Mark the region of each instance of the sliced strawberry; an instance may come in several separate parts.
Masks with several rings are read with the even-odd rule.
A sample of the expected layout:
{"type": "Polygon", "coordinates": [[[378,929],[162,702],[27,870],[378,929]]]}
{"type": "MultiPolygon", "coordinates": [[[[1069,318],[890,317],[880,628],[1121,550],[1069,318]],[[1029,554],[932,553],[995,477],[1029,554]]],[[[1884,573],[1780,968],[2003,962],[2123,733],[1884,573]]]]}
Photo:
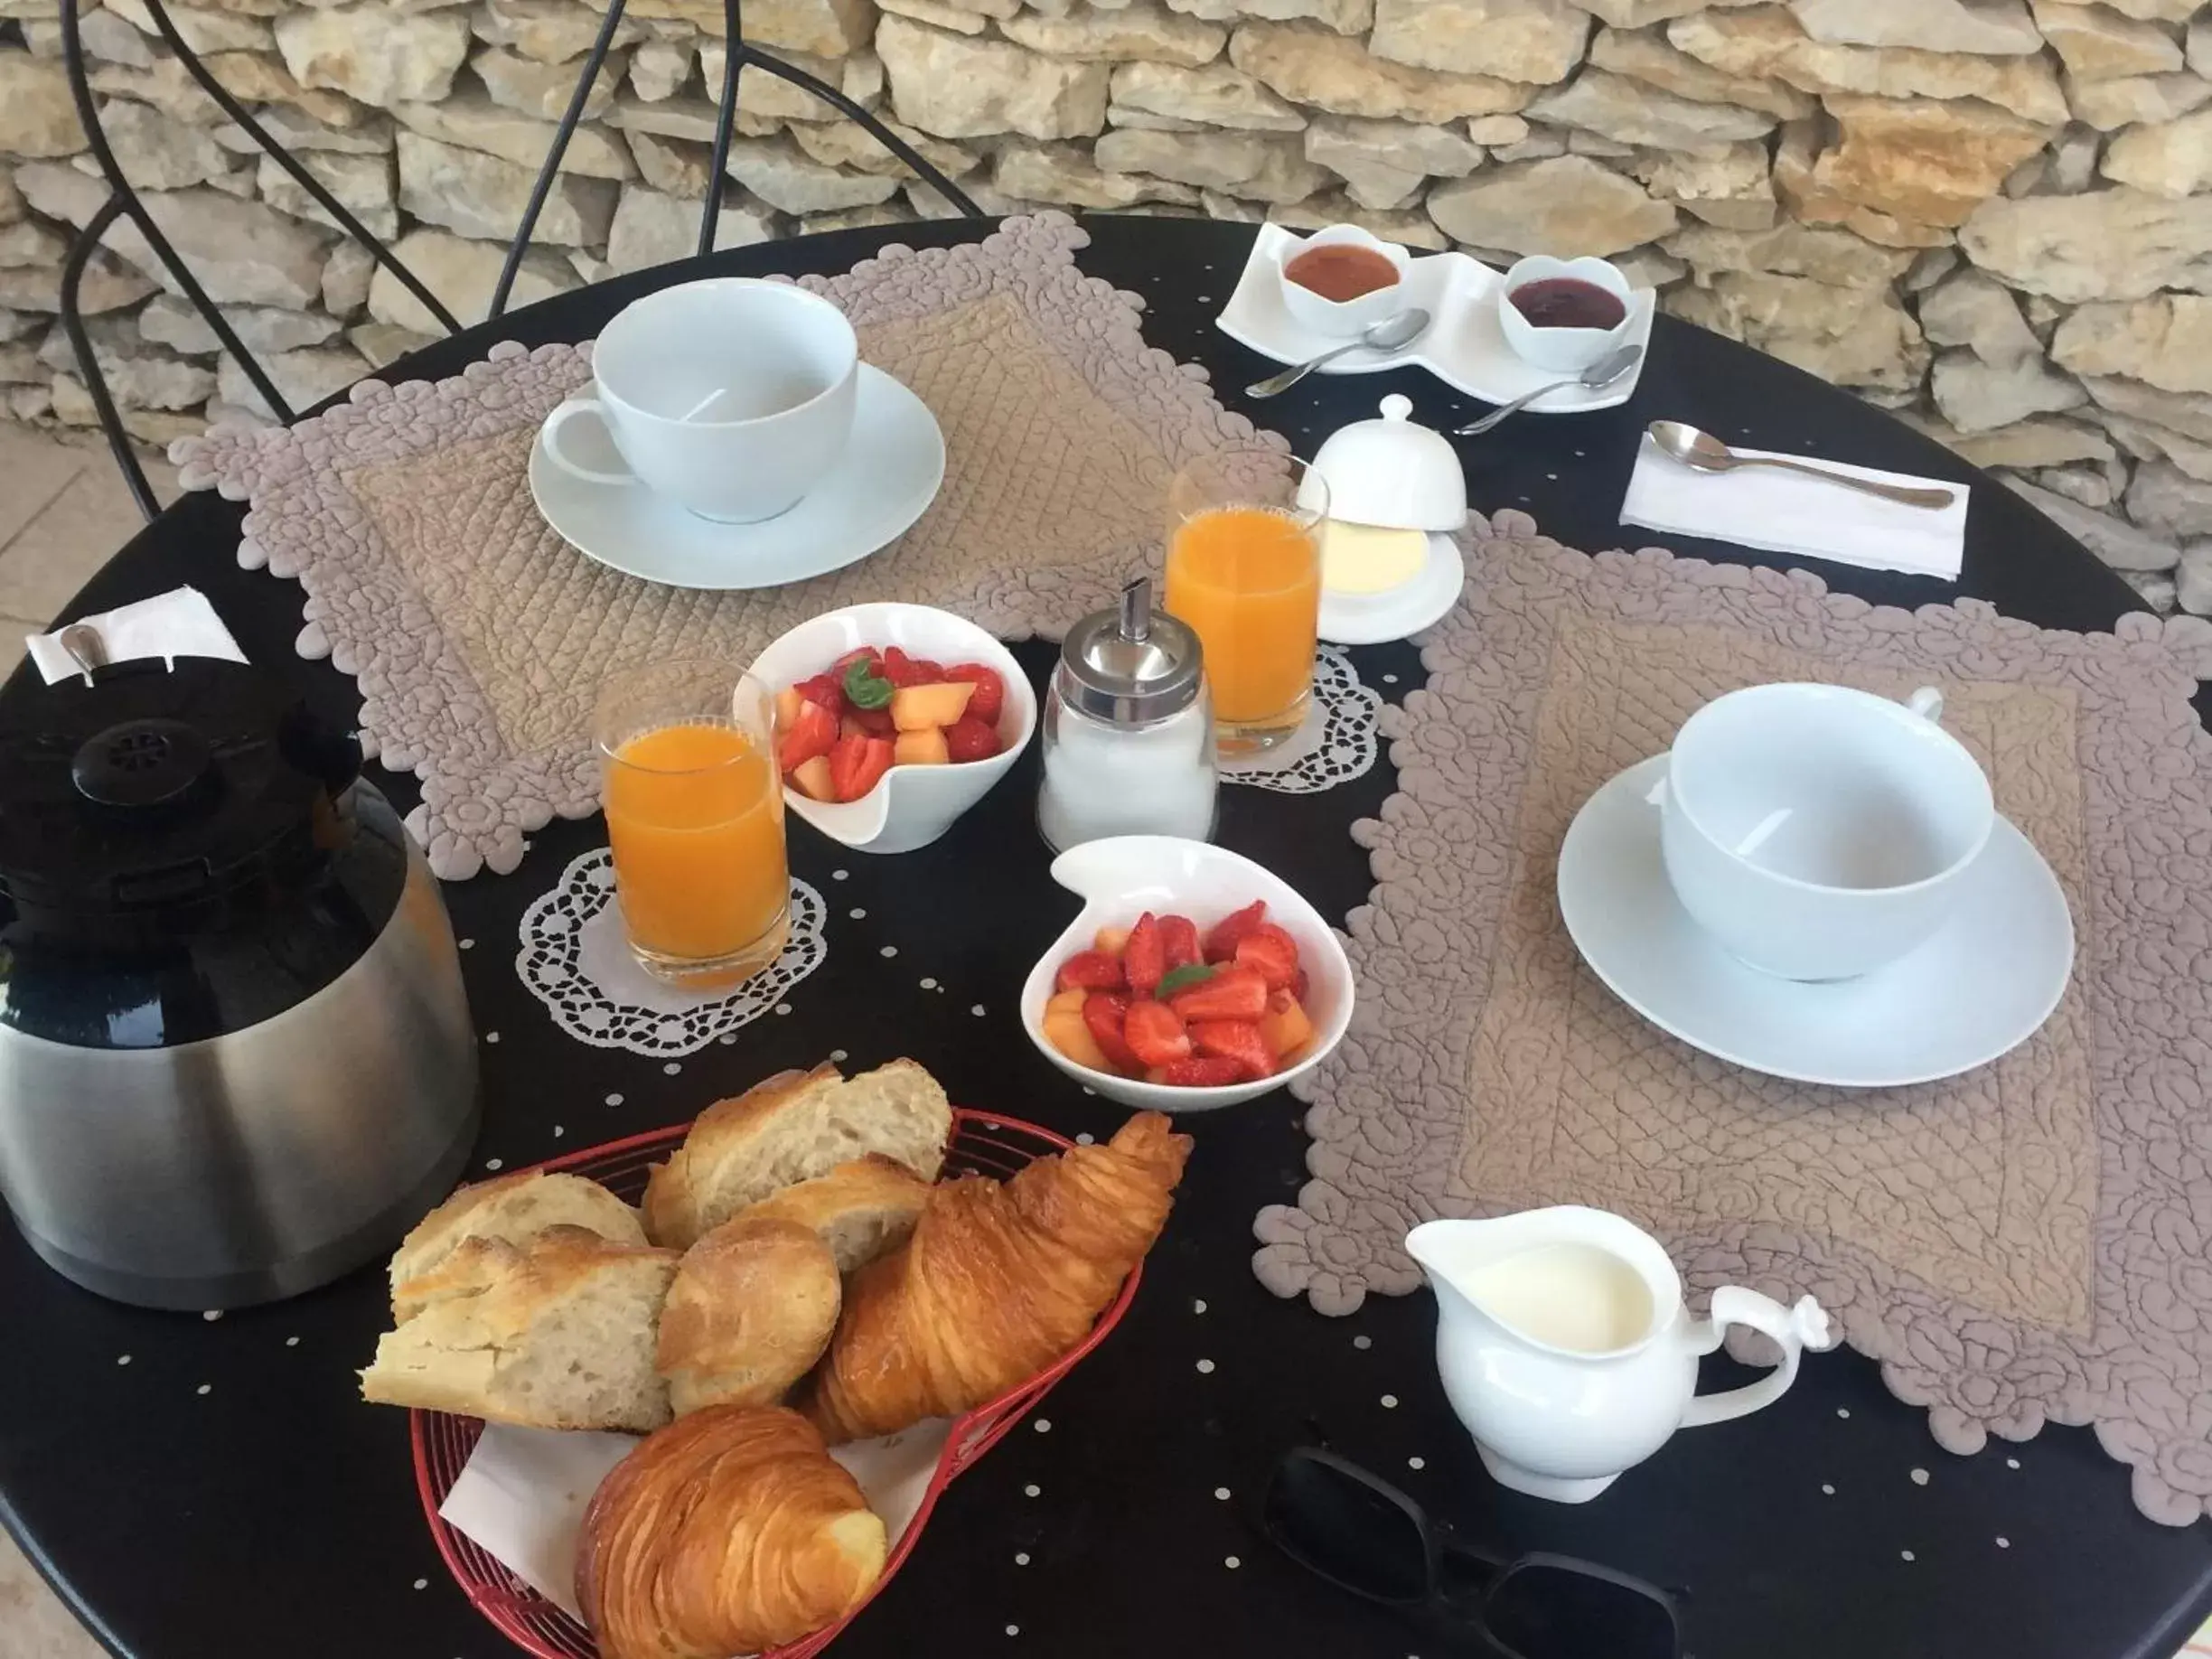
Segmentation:
{"type": "Polygon", "coordinates": [[[1077,952],[1063,962],[1056,975],[1055,989],[1064,990],[1072,986],[1090,989],[1121,989],[1125,983],[1120,962],[1104,952],[1093,950],[1077,952]]]}
{"type": "Polygon", "coordinates": [[[930,683],[930,677],[921,671],[919,667],[900,647],[891,646],[882,652],[879,671],[895,689],[930,683]]]}
{"type": "Polygon", "coordinates": [[[815,756],[830,754],[839,740],[839,723],[836,716],[821,706],[811,701],[802,701],[797,715],[782,736],[778,745],[779,769],[787,775],[815,756]]]}
{"type": "Polygon", "coordinates": [[[864,646],[839,656],[829,672],[841,680],[843,675],[852,663],[858,661],[866,661],[874,668],[879,669],[882,655],[875,646],[864,646]]]}
{"type": "Polygon", "coordinates": [[[1185,1020],[1258,1020],[1267,1011],[1268,988],[1257,973],[1241,965],[1223,969],[1205,980],[1175,995],[1170,1004],[1185,1020]]]}
{"type": "Polygon", "coordinates": [[[841,675],[835,672],[825,672],[798,682],[795,688],[801,697],[819,705],[837,717],[847,713],[847,702],[843,691],[841,675]]]}
{"type": "Polygon", "coordinates": [[[1158,918],[1149,911],[1143,914],[1131,930],[1121,957],[1129,987],[1140,997],[1150,997],[1166,971],[1165,951],[1158,918]]]}
{"type": "Polygon", "coordinates": [[[1200,1054],[1228,1059],[1242,1066],[1249,1078],[1255,1080],[1272,1074],[1277,1061],[1257,1025],[1248,1021],[1194,1021],[1188,1027],[1189,1041],[1200,1054]]]}
{"type": "Polygon", "coordinates": [[[1144,1069],[1125,1038],[1126,1017],[1131,1001],[1124,991],[1095,991],[1085,999],[1082,1017],[1097,1044],[1115,1071],[1132,1073],[1144,1069]]]}
{"type": "Polygon", "coordinates": [[[995,669],[974,661],[951,664],[944,670],[943,678],[949,680],[972,682],[977,688],[968,705],[967,713],[995,727],[1004,704],[1005,688],[1003,679],[995,669]]]}
{"type": "Polygon", "coordinates": [[[1218,1055],[1198,1055],[1159,1068],[1152,1081],[1170,1085],[1192,1087],[1214,1087],[1233,1084],[1246,1081],[1245,1066],[1235,1059],[1218,1055]]]}
{"type": "Polygon", "coordinates": [[[923,675],[921,683],[942,683],[951,678],[943,665],[934,660],[923,659],[914,659],[913,666],[923,675]]]}
{"type": "Polygon", "coordinates": [[[1239,942],[1233,957],[1238,966],[1251,968],[1259,973],[1270,990],[1294,985],[1299,968],[1297,943],[1287,932],[1274,923],[1261,923],[1257,929],[1239,942]]]}
{"type": "Polygon", "coordinates": [[[1179,967],[1199,963],[1202,960],[1199,937],[1195,923],[1182,915],[1170,914],[1158,918],[1164,953],[1165,970],[1169,972],[1179,967]]]}
{"type": "Polygon", "coordinates": [[[1167,1006],[1149,999],[1132,1001],[1124,1017],[1123,1038],[1139,1064],[1147,1067],[1165,1066],[1191,1056],[1192,1044],[1182,1020],[1167,1006]]]}
{"type": "Polygon", "coordinates": [[[854,735],[839,738],[830,755],[833,785],[838,801],[848,803],[861,799],[878,783],[893,764],[895,747],[890,739],[854,735]]]}
{"type": "Polygon", "coordinates": [[[1255,901],[1220,922],[1205,936],[1204,949],[1205,960],[1214,962],[1221,962],[1233,960],[1238,943],[1264,923],[1266,911],[1265,901],[1255,901]]]}
{"type": "Polygon", "coordinates": [[[990,758],[1000,751],[998,735],[993,726],[970,713],[943,728],[950,760],[955,763],[970,762],[990,758]]]}
{"type": "Polygon", "coordinates": [[[895,738],[896,729],[889,708],[866,708],[848,707],[846,718],[865,734],[886,739],[895,738]]]}

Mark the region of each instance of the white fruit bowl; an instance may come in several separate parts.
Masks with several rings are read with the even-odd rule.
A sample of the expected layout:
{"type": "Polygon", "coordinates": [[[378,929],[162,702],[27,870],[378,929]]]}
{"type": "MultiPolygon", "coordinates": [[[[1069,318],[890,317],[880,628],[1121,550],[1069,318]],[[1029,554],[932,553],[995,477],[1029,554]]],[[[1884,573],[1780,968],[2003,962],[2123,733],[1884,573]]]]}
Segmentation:
{"type": "Polygon", "coordinates": [[[817,801],[786,783],[783,794],[789,810],[839,843],[869,853],[900,853],[936,841],[1009,770],[1036,731],[1038,707],[1026,674],[1012,654],[988,631],[948,611],[910,604],[876,603],[845,607],[809,620],[770,642],[748,670],[773,692],[828,670],[837,658],[863,646],[898,647],[912,656],[946,663],[979,662],[998,671],[1007,691],[998,726],[1002,749],[987,760],[937,765],[897,764],[861,800],[848,803],[817,801]]]}
{"type": "Polygon", "coordinates": [[[1020,993],[1021,1021],[1032,1042],[1059,1070],[1106,1098],[1134,1108],[1174,1113],[1215,1110],[1257,1098],[1309,1070],[1337,1045],[1347,1028],[1354,999],[1349,962],[1331,926],[1289,885],[1247,858],[1206,843],[1169,837],[1133,836],[1097,839],[1061,854],[1050,867],[1053,878],[1086,900],[1083,909],[1033,968],[1020,993]],[[1256,899],[1266,901],[1268,917],[1292,935],[1309,983],[1305,1006],[1316,1035],[1296,1064],[1263,1080],[1214,1087],[1182,1087],[1148,1083],[1087,1067],[1061,1054],[1045,1038],[1042,1017],[1061,963],[1080,950],[1089,949],[1100,927],[1132,925],[1145,911],[1182,914],[1195,921],[1202,936],[1220,920],[1256,899]]]}

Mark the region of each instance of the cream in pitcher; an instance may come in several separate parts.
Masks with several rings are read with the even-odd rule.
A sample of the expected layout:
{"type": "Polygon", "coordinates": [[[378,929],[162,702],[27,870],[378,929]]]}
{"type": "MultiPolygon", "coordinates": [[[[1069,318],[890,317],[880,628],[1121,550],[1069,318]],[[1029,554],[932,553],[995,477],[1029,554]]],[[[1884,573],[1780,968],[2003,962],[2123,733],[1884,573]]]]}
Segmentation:
{"type": "Polygon", "coordinates": [[[1622,1472],[1654,1454],[1678,1428],[1728,1420],[1771,1403],[1791,1386],[1802,1350],[1830,1345],[1829,1320],[1809,1296],[1789,1308],[1748,1289],[1730,1286],[1714,1291],[1709,1320],[1689,1319],[1677,1271],[1658,1242],[1620,1216],[1581,1206],[1558,1206],[1482,1221],[1431,1221],[1409,1233],[1405,1247],[1422,1269],[1439,1302],[1438,1363],[1448,1398],[1495,1479],[1512,1490],[1574,1504],[1596,1497],[1622,1472]],[[1716,1350],[1731,1324],[1757,1328],[1782,1347],[1782,1363],[1770,1376],[1741,1388],[1702,1396],[1696,1394],[1698,1357],[1716,1350]]]}

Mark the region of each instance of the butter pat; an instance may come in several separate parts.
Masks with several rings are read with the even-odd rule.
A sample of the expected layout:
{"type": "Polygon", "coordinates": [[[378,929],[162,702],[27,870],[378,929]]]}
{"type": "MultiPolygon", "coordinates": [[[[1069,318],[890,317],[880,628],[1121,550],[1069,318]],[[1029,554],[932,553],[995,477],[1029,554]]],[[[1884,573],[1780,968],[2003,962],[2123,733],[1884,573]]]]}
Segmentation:
{"type": "Polygon", "coordinates": [[[1398,586],[1419,576],[1427,560],[1428,534],[1417,530],[1392,529],[1348,523],[1331,519],[1324,521],[1321,530],[1322,583],[1326,589],[1347,594],[1375,594],[1398,586]]]}

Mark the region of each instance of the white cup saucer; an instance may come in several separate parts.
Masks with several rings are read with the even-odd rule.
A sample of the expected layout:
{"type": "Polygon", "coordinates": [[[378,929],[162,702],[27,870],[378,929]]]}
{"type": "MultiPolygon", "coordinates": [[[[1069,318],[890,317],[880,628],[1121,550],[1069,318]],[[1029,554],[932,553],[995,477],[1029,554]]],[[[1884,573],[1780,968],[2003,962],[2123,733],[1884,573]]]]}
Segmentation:
{"type": "MultiPolygon", "coordinates": [[[[866,558],[905,532],[931,505],[942,482],[946,456],[942,433],[926,404],[892,376],[862,363],[851,436],[832,467],[799,503],[772,520],[748,524],[725,524],[699,517],[642,484],[595,483],[573,476],[548,458],[542,436],[533,445],[528,474],[533,501],[548,525],[586,557],[626,574],[672,586],[729,591],[773,586],[826,575],[866,558]]],[[[603,428],[579,420],[562,435],[567,455],[589,466],[617,469],[622,464],[603,428]]]]}
{"type": "Polygon", "coordinates": [[[1682,909],[1661,861],[1660,810],[1650,799],[1666,773],[1667,757],[1660,755],[1619,774],[1592,794],[1569,828],[1558,860],[1558,898],[1568,932],[1585,961],[1614,994],[1651,1024],[1700,1050],[1753,1071],[1813,1083],[1861,1088],[1898,1087],[1955,1075],[1999,1058],[2039,1030],[2065,993],[2074,957],[2074,930],[2063,892],[2039,852],[2001,816],[1950,918],[1936,934],[1907,956],[1857,979],[1820,984],[1788,981],[1749,968],[1728,954],[1682,909]]]}

